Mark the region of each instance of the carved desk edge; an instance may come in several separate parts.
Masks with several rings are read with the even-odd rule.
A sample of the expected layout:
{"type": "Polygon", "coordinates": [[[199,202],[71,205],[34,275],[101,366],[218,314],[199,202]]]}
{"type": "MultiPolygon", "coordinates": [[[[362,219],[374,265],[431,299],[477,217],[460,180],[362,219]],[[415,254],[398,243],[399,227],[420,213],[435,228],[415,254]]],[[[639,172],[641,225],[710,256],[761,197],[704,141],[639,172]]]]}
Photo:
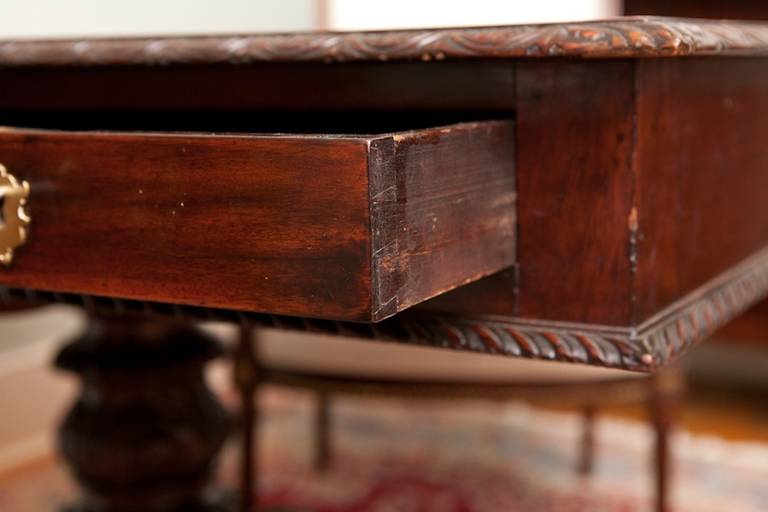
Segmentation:
{"type": "Polygon", "coordinates": [[[607,20],[533,25],[364,32],[308,32],[304,33],[63,40],[27,41],[0,41],[0,66],[77,66],[122,65],[221,64],[243,64],[261,62],[328,62],[489,58],[559,57],[588,58],[667,57],[697,55],[768,55],[768,24],[756,22],[703,20],[653,17],[624,17],[607,20]]]}
{"type": "Polygon", "coordinates": [[[408,311],[376,324],[355,323],[240,312],[193,306],[175,305],[0,287],[0,303],[69,303],[84,307],[89,313],[102,315],[129,314],[170,317],[182,320],[202,320],[235,322],[256,327],[273,327],[470,351],[545,360],[561,361],[645,372],[651,372],[665,365],[693,344],[704,339],[737,315],[768,295],[768,248],[765,248],[636,327],[619,327],[502,317],[458,316],[418,311],[408,311]]]}

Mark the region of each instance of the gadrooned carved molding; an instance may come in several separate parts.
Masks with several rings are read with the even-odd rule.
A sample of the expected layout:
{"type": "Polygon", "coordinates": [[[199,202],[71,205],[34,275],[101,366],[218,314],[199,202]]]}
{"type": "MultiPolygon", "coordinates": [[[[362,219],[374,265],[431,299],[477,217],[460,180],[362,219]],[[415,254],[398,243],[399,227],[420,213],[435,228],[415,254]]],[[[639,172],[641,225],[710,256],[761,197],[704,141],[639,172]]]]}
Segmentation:
{"type": "Polygon", "coordinates": [[[92,313],[158,315],[201,320],[221,320],[249,324],[255,327],[271,327],[324,333],[519,357],[577,363],[639,371],[653,371],[669,362],[691,345],[702,340],[753,304],[768,295],[768,249],[765,249],[706,284],[635,328],[611,327],[587,324],[574,324],[503,317],[477,317],[446,315],[416,311],[403,313],[377,324],[361,324],[257,314],[250,314],[188,306],[181,306],[4,288],[0,288],[0,302],[61,302],[79,304],[92,313]]]}
{"type": "Polygon", "coordinates": [[[479,317],[475,318],[409,314],[398,320],[407,329],[414,340],[429,340],[429,344],[453,348],[531,358],[572,362],[640,371],[652,371],[668,363],[692,345],[707,338],[719,328],[768,294],[768,250],[763,250],[696,290],[635,328],[621,328],[584,324],[571,324],[510,318],[479,317]]]}
{"type": "Polygon", "coordinates": [[[280,34],[45,41],[0,41],[0,66],[58,65],[113,65],[240,64],[254,62],[433,60],[473,58],[573,57],[588,58],[650,57],[700,55],[768,55],[768,24],[763,23],[644,17],[627,17],[601,21],[497,27],[337,33],[331,32],[280,34]]]}

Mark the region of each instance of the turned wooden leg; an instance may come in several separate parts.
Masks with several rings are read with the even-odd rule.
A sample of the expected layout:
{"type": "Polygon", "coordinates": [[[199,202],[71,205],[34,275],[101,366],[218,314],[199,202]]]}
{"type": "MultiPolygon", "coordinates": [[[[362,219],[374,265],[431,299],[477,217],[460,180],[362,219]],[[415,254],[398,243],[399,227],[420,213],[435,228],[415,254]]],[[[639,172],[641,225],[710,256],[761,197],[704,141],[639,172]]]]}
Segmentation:
{"type": "Polygon", "coordinates": [[[670,470],[670,448],[669,437],[674,423],[675,413],[682,389],[681,376],[674,369],[655,376],[650,383],[653,387],[649,404],[655,436],[654,456],[655,512],[669,512],[670,470]]]}
{"type": "Polygon", "coordinates": [[[595,436],[594,435],[596,410],[591,406],[586,406],[583,411],[582,419],[583,419],[581,442],[580,443],[580,451],[578,471],[582,476],[588,476],[592,474],[594,465],[595,436]]]}
{"type": "Polygon", "coordinates": [[[239,393],[241,408],[240,415],[241,423],[240,484],[240,512],[251,512],[257,499],[258,488],[257,463],[258,422],[257,391],[258,384],[255,339],[252,328],[246,323],[241,326],[239,344],[235,357],[235,384],[239,393]]]}
{"type": "Polygon", "coordinates": [[[208,486],[216,456],[226,439],[231,423],[229,415],[204,382],[203,369],[205,362],[220,355],[222,350],[217,342],[189,325],[176,322],[116,317],[94,318],[85,334],[62,349],[56,360],[57,367],[76,373],[82,380],[81,393],[63,422],[59,438],[61,453],[84,490],[82,503],[71,509],[84,512],[180,512],[224,510],[228,506],[213,496],[208,486]]]}
{"type": "Polygon", "coordinates": [[[331,461],[330,405],[330,396],[324,392],[318,392],[316,403],[314,436],[315,438],[314,467],[317,472],[324,472],[330,467],[331,461]]]}

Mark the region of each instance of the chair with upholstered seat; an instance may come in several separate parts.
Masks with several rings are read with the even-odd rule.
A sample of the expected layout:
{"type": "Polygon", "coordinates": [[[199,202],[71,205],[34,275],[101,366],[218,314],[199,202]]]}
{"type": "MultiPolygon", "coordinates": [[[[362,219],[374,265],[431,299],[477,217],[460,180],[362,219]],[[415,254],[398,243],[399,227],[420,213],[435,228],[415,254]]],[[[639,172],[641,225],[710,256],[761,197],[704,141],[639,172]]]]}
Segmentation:
{"type": "Polygon", "coordinates": [[[509,400],[522,399],[538,403],[574,406],[582,409],[584,424],[576,470],[585,475],[592,472],[594,457],[594,418],[601,407],[642,404],[648,408],[655,435],[654,458],[656,512],[667,511],[668,462],[668,438],[672,417],[672,407],[682,389],[679,375],[671,371],[653,377],[614,370],[572,365],[563,365],[441,350],[423,347],[405,347],[383,342],[360,342],[332,336],[263,330],[249,343],[242,343],[236,355],[239,368],[250,367],[255,370],[255,380],[251,385],[240,383],[244,406],[245,441],[244,474],[246,487],[253,484],[252,452],[253,394],[257,385],[272,384],[311,391],[317,396],[314,430],[314,466],[319,471],[327,470],[332,464],[332,399],[339,395],[384,396],[400,398],[509,400]]]}

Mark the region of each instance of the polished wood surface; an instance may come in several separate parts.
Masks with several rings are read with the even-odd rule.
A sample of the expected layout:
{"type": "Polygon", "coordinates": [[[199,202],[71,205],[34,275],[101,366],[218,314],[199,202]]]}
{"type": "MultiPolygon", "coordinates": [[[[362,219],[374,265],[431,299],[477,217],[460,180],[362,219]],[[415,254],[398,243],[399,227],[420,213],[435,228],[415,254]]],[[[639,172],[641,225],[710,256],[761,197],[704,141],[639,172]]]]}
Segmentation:
{"type": "Polygon", "coordinates": [[[765,75],[761,59],[693,59],[581,62],[525,62],[517,65],[518,99],[519,277],[517,301],[498,300],[501,276],[473,286],[479,301],[453,300],[447,295],[424,307],[539,318],[607,325],[639,325],[705,283],[768,245],[764,191],[766,159],[762,141],[768,134],[765,75]],[[569,150],[549,151],[549,141],[555,139],[569,150]]]}
{"type": "Polygon", "coordinates": [[[0,153],[4,165],[31,183],[34,224],[28,245],[19,250],[17,261],[0,276],[5,285],[55,291],[344,320],[380,320],[426,298],[514,264],[514,134],[511,122],[487,122],[463,124],[380,136],[276,135],[271,136],[62,132],[7,129],[0,132],[0,153]]]}
{"type": "Polygon", "coordinates": [[[651,57],[699,55],[760,54],[768,53],[768,28],[762,25],[735,21],[724,22],[650,17],[626,17],[609,20],[493,27],[446,28],[372,32],[315,32],[284,34],[245,34],[225,36],[170,37],[41,41],[0,41],[0,66],[58,66],[149,65],[223,63],[239,65],[257,62],[326,62],[420,60],[428,62],[447,59],[576,57],[585,58],[651,57]]]}
{"type": "MultiPolygon", "coordinates": [[[[519,250],[514,299],[509,296],[510,274],[495,276],[422,305],[420,309],[475,316],[472,325],[494,332],[501,326],[483,315],[503,315],[511,321],[502,329],[553,337],[556,347],[568,347],[584,333],[609,343],[613,338],[640,349],[639,360],[654,365],[668,360],[703,338],[767,294],[765,248],[768,243],[763,180],[766,165],[762,142],[768,134],[765,111],[768,93],[761,59],[690,58],[592,62],[560,61],[517,63],[518,186],[519,250]],[[556,139],[563,151],[548,151],[547,143],[556,139]],[[742,264],[745,272],[733,271],[742,264]]],[[[559,358],[570,359],[576,352],[566,348],[559,358]]],[[[504,345],[505,335],[497,332],[494,343],[504,345]]],[[[589,353],[591,344],[578,342],[589,353]]]]}
{"type": "MultiPolygon", "coordinates": [[[[286,243],[270,262],[269,281],[243,271],[243,265],[221,265],[222,258],[253,256],[258,243],[272,243],[262,232],[242,231],[232,219],[252,217],[257,194],[243,180],[210,184],[217,201],[228,194],[249,199],[233,218],[196,210],[215,227],[211,239],[227,241],[215,256],[193,223],[167,233],[185,251],[157,265],[150,257],[133,267],[113,249],[85,278],[88,288],[44,268],[33,250],[48,215],[19,252],[18,266],[0,275],[2,297],[76,301],[120,308],[159,310],[165,304],[188,305],[193,316],[218,315],[211,307],[273,315],[248,317],[257,324],[312,329],[460,349],[650,371],[663,366],[768,293],[768,230],[764,222],[762,141],[768,136],[763,73],[767,26],[757,23],[632,18],[613,21],[533,26],[353,34],[303,34],[109,41],[10,42],[2,45],[0,109],[7,124],[65,129],[159,130],[208,129],[250,133],[271,125],[294,132],[318,126],[317,147],[333,146],[336,133],[360,133],[392,126],[421,129],[450,122],[514,119],[505,132],[449,141],[447,152],[433,152],[414,135],[409,151],[396,150],[388,165],[375,163],[388,143],[371,141],[369,158],[356,159],[373,176],[387,177],[392,164],[407,175],[424,163],[424,204],[401,202],[418,196],[409,191],[383,207],[339,196],[339,187],[355,187],[357,195],[389,189],[386,184],[335,181],[330,173],[319,177],[287,165],[284,186],[298,195],[269,196],[272,226],[284,209],[295,220],[297,204],[314,201],[312,222],[324,228],[309,233],[317,246],[286,243]],[[352,325],[345,321],[375,321],[496,269],[499,273],[442,295],[378,325],[352,325]],[[14,273],[35,261],[40,278],[33,285],[13,280],[14,273]],[[383,238],[365,248],[365,215],[383,238]],[[46,94],[46,85],[54,78],[66,85],[58,95],[46,94]],[[493,180],[467,171],[469,161],[479,162],[493,180]],[[141,282],[141,293],[121,294],[114,283],[134,287],[141,282]],[[303,180],[326,186],[313,194],[299,184],[303,180]],[[511,208],[511,181],[516,182],[516,213],[511,208]],[[354,221],[336,224],[326,211],[354,221]],[[194,285],[180,273],[197,272],[194,285]],[[403,221],[414,229],[398,236],[403,221]],[[498,237],[472,238],[493,231],[498,237]]],[[[163,199],[163,214],[186,194],[206,189],[173,180],[163,199]]],[[[177,169],[186,156],[159,152],[143,178],[159,165],[177,169]]],[[[116,249],[145,256],[134,233],[120,238],[116,249]]],[[[55,257],[50,248],[45,261],[60,266],[55,257]]],[[[36,158],[16,149],[14,159],[36,158]]]]}
{"type": "Polygon", "coordinates": [[[543,318],[611,325],[628,324],[630,319],[631,271],[628,218],[631,212],[632,118],[634,61],[597,61],[588,66],[578,62],[521,62],[517,67],[518,168],[525,171],[519,173],[519,279],[516,311],[503,312],[527,318],[543,318]]]}
{"type": "Polygon", "coordinates": [[[764,142],[768,136],[768,68],[752,59],[707,60],[703,58],[677,61],[641,61],[637,70],[637,141],[635,149],[636,197],[642,240],[638,240],[637,297],[635,319],[646,319],[662,307],[694,289],[703,281],[733,266],[749,254],[764,248],[768,241],[768,203],[764,194],[768,187],[768,156],[764,142]]]}

